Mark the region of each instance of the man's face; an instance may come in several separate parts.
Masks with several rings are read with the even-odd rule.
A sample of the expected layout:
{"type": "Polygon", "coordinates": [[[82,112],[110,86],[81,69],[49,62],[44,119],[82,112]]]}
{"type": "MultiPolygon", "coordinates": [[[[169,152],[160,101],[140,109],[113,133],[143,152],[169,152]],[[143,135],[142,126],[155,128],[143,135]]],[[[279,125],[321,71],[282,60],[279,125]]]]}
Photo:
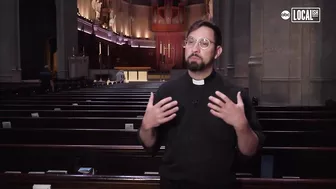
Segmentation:
{"type": "Polygon", "coordinates": [[[185,49],[185,61],[187,64],[188,69],[191,71],[201,71],[213,65],[213,62],[216,56],[217,51],[215,45],[215,39],[213,30],[207,27],[202,26],[196,30],[190,33],[186,40],[185,49]]]}

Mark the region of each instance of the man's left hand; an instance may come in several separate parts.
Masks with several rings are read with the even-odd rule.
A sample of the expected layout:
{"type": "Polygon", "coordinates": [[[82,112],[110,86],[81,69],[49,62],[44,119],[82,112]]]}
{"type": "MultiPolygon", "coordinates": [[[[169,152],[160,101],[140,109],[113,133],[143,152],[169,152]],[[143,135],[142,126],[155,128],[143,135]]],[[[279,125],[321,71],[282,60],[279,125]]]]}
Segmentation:
{"type": "Polygon", "coordinates": [[[209,98],[210,102],[208,104],[209,109],[210,107],[210,112],[215,116],[222,119],[224,121],[228,124],[233,126],[236,129],[244,129],[245,126],[247,126],[248,122],[245,115],[244,108],[244,104],[241,96],[241,92],[237,92],[237,103],[235,103],[224,94],[218,91],[214,92],[217,96],[218,97],[210,96],[209,98]]]}

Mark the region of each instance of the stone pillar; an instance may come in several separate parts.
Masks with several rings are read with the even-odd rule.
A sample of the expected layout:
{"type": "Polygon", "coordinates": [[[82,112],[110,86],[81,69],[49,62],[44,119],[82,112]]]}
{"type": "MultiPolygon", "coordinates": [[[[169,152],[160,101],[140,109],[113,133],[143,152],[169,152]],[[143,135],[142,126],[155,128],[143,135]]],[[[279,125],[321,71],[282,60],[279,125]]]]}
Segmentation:
{"type": "Polygon", "coordinates": [[[21,76],[20,53],[20,39],[19,16],[19,0],[0,0],[0,23],[1,27],[0,32],[0,39],[1,43],[0,50],[0,81],[13,82],[17,82],[21,81],[21,76]]]}
{"type": "Polygon", "coordinates": [[[234,76],[234,72],[233,51],[233,39],[234,19],[234,0],[223,0],[219,2],[223,3],[221,7],[222,9],[220,13],[222,13],[221,27],[223,40],[222,42],[223,50],[223,55],[221,60],[222,64],[222,68],[226,66],[227,70],[226,72],[228,77],[232,79],[234,76]]]}
{"type": "Polygon", "coordinates": [[[234,13],[234,0],[223,0],[219,1],[215,0],[213,5],[214,9],[213,16],[213,21],[220,27],[222,34],[222,44],[223,50],[222,54],[216,62],[216,69],[222,73],[224,75],[228,75],[228,71],[229,69],[233,76],[234,69],[233,71],[234,66],[233,59],[233,25],[234,21],[233,17],[234,13]]]}
{"type": "Polygon", "coordinates": [[[249,92],[251,97],[254,96],[260,98],[261,94],[261,85],[263,57],[262,58],[263,52],[263,21],[262,23],[263,17],[263,0],[251,0],[250,7],[251,5],[250,18],[250,28],[251,26],[250,33],[251,31],[250,38],[250,56],[248,64],[249,66],[249,92]]]}
{"type": "MultiPolygon", "coordinates": [[[[215,0],[211,2],[213,2],[213,17],[212,21],[217,25],[220,26],[220,19],[221,21],[220,13],[220,9],[221,1],[215,0]]],[[[216,60],[215,61],[215,69],[219,71],[221,70],[221,66],[220,62],[221,64],[220,58],[216,60]]],[[[221,56],[223,56],[222,54],[221,56]]]]}
{"type": "Polygon", "coordinates": [[[248,63],[250,55],[250,1],[242,0],[235,0],[234,3],[234,17],[233,41],[232,56],[233,61],[233,65],[229,67],[228,72],[229,70],[229,75],[233,76],[233,82],[234,84],[244,88],[248,88],[249,84],[248,83],[248,74],[249,70],[248,63]],[[232,75],[234,71],[234,76],[232,75]]]}
{"type": "Polygon", "coordinates": [[[68,64],[68,58],[73,55],[73,47],[75,50],[75,55],[78,49],[78,42],[77,19],[77,0],[55,0],[56,6],[57,32],[57,73],[58,78],[68,78],[69,71],[68,64]]]}

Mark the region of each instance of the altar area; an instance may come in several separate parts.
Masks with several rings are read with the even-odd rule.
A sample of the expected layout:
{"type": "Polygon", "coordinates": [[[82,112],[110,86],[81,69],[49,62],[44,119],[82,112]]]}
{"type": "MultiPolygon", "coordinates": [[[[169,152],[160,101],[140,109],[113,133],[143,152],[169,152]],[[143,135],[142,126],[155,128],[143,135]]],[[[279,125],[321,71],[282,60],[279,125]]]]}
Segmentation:
{"type": "Polygon", "coordinates": [[[90,69],[89,72],[89,77],[95,80],[101,80],[99,79],[105,80],[109,79],[111,80],[115,80],[117,72],[120,70],[124,71],[125,77],[125,79],[129,82],[145,82],[149,80],[150,80],[150,75],[149,73],[152,69],[149,67],[114,67],[114,69],[90,69]]]}
{"type": "Polygon", "coordinates": [[[126,82],[136,82],[159,81],[165,81],[170,79],[175,76],[180,75],[180,72],[186,71],[182,69],[175,69],[164,71],[157,71],[148,66],[117,66],[113,68],[109,69],[89,69],[89,61],[88,57],[83,57],[80,56],[76,57],[68,57],[68,65],[69,73],[68,78],[76,78],[83,77],[98,81],[115,81],[117,72],[121,70],[124,71],[126,82]]]}
{"type": "MultiPolygon", "coordinates": [[[[184,69],[173,69],[167,72],[156,72],[151,70],[147,70],[143,67],[140,67],[140,69],[135,69],[138,67],[132,67],[134,68],[126,67],[129,69],[121,69],[125,71],[125,75],[127,82],[138,82],[159,81],[166,81],[171,79],[176,78],[184,74],[188,70],[184,69]]],[[[120,70],[114,69],[101,69],[103,70],[95,69],[90,69],[89,71],[91,79],[99,81],[101,78],[103,82],[109,79],[113,81],[116,77],[116,73],[120,70]]],[[[125,68],[123,67],[117,67],[120,68],[125,68]]]]}
{"type": "Polygon", "coordinates": [[[125,79],[130,82],[139,81],[148,81],[148,71],[152,70],[151,69],[151,67],[115,67],[115,70],[123,70],[125,75],[125,79]]]}

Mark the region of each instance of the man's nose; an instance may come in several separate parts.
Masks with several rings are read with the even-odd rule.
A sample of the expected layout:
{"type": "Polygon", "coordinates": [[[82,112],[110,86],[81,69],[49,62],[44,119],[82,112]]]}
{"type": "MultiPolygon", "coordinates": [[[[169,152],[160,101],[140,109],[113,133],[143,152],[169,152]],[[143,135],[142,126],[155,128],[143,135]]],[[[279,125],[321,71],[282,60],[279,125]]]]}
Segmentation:
{"type": "Polygon", "coordinates": [[[200,47],[198,43],[195,43],[193,47],[192,48],[192,52],[200,52],[200,47]]]}

